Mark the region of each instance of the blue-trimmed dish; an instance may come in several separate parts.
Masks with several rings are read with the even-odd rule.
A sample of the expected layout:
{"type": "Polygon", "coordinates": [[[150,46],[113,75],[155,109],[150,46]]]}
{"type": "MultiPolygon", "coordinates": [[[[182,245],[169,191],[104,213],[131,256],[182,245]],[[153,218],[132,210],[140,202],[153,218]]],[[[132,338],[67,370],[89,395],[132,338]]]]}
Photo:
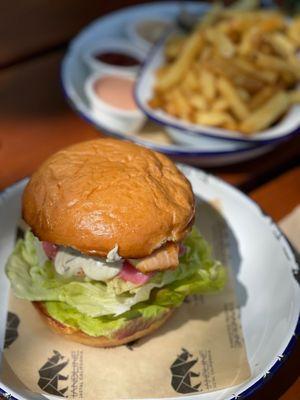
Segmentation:
{"type": "MultiPolygon", "coordinates": [[[[237,131],[231,131],[226,129],[191,123],[175,117],[162,110],[153,109],[147,104],[152,96],[155,83],[155,72],[164,62],[164,48],[167,41],[174,32],[174,30],[170,30],[152,49],[149,53],[139,73],[135,88],[135,98],[138,105],[148,117],[155,122],[174,129],[184,131],[186,135],[191,134],[195,137],[199,137],[204,136],[216,139],[255,144],[265,144],[278,143],[299,134],[300,130],[300,105],[293,105],[289,110],[276,124],[269,128],[259,132],[248,135],[243,134],[237,131]]],[[[204,2],[202,12],[207,11],[207,5],[204,2]]]]}
{"type": "MultiPolygon", "coordinates": [[[[233,269],[235,275],[238,299],[240,306],[242,327],[251,371],[251,378],[238,386],[204,394],[194,394],[188,397],[192,400],[210,400],[217,399],[221,400],[246,399],[256,390],[269,380],[282,364],[290,352],[300,332],[299,314],[300,308],[300,289],[295,277],[299,275],[299,270],[292,251],[286,239],[275,223],[249,198],[223,181],[201,171],[187,166],[180,166],[183,172],[191,182],[196,196],[206,201],[218,200],[225,220],[229,227],[239,252],[239,261],[233,269]]],[[[15,229],[20,213],[21,195],[27,180],[23,180],[0,194],[0,220],[4,222],[0,227],[0,290],[0,340],[3,339],[7,307],[8,281],[5,277],[3,268],[6,258],[14,245],[15,229]]],[[[5,393],[10,393],[13,399],[26,400],[45,399],[45,396],[33,394],[27,391],[14,375],[12,370],[0,378],[0,386],[5,393]]],[[[10,346],[11,351],[14,344],[10,346]]]]}
{"type": "MultiPolygon", "coordinates": [[[[192,143],[189,136],[184,144],[184,133],[181,132],[181,140],[176,140],[176,144],[161,144],[146,140],[138,135],[131,135],[123,131],[114,129],[110,126],[96,113],[92,110],[84,90],[84,84],[89,73],[82,60],[82,55],[85,49],[106,38],[123,37],[126,33],[126,28],[131,21],[135,21],[143,17],[153,18],[157,16],[161,18],[165,16],[175,18],[179,11],[178,2],[160,2],[127,8],[110,14],[97,20],[81,31],[77,37],[72,41],[63,61],[61,71],[61,83],[64,94],[71,107],[83,118],[98,129],[118,138],[130,140],[166,154],[178,160],[192,164],[206,166],[214,166],[230,164],[250,159],[270,151],[275,144],[251,144],[235,141],[221,140],[207,137],[197,138],[197,142],[192,143]]],[[[191,11],[200,12],[207,9],[208,5],[195,2],[185,2],[191,11]]]]}

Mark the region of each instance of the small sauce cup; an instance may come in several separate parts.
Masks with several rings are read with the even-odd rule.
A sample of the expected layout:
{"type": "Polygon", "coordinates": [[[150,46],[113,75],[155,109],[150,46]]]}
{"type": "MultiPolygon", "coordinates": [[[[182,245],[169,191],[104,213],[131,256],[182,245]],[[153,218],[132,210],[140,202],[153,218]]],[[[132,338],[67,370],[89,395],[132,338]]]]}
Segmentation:
{"type": "Polygon", "coordinates": [[[125,73],[132,76],[136,76],[138,72],[140,65],[144,61],[146,52],[142,50],[131,44],[131,43],[124,40],[113,39],[102,40],[102,43],[94,43],[82,51],[82,59],[92,73],[97,72],[105,74],[112,73],[125,73]]]}
{"type": "Polygon", "coordinates": [[[146,119],[145,115],[141,112],[135,102],[133,90],[134,88],[135,78],[125,73],[114,73],[105,74],[99,73],[91,75],[87,80],[85,86],[85,92],[93,110],[105,123],[107,125],[114,129],[128,134],[137,132],[143,125],[146,119]]]}

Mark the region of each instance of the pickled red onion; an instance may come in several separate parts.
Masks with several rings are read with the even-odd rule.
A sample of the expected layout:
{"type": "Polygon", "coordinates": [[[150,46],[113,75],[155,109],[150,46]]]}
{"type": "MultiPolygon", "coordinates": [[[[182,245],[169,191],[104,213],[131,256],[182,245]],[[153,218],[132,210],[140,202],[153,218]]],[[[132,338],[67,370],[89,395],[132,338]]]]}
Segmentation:
{"type": "Polygon", "coordinates": [[[54,260],[55,257],[58,251],[58,246],[52,243],[43,241],[42,244],[43,249],[46,255],[49,259],[54,260]]]}
{"type": "Polygon", "coordinates": [[[128,281],[135,284],[141,285],[146,283],[153,275],[153,273],[149,274],[144,274],[136,269],[132,264],[126,260],[123,262],[123,266],[121,271],[118,276],[125,281],[128,281]]]}

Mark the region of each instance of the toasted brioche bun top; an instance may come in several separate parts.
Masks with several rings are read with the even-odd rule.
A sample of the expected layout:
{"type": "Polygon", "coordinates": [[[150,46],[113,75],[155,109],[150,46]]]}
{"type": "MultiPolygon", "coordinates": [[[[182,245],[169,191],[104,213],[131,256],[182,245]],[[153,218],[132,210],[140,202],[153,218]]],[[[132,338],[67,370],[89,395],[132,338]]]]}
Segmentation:
{"type": "Polygon", "coordinates": [[[177,168],[172,161],[163,155],[131,143],[112,139],[97,139],[76,144],[57,152],[44,162],[31,178],[25,189],[23,196],[23,217],[40,240],[74,248],[85,254],[104,256],[117,244],[119,254],[124,258],[141,258],[149,255],[168,241],[178,242],[184,238],[194,220],[194,198],[190,183],[177,168]]]}

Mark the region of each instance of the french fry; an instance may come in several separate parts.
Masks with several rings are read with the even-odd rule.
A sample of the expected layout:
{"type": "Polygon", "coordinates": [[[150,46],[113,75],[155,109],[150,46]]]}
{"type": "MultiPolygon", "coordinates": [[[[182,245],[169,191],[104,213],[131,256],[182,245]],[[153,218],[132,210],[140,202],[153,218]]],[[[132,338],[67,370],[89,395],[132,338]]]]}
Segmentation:
{"type": "Polygon", "coordinates": [[[203,68],[200,73],[200,82],[201,92],[205,98],[209,101],[211,101],[215,98],[216,92],[216,79],[214,75],[208,70],[204,68],[203,68]]]}
{"type": "Polygon", "coordinates": [[[275,56],[268,55],[260,53],[256,53],[256,63],[258,67],[267,68],[271,69],[272,70],[280,72],[278,73],[286,72],[284,71],[290,72],[295,75],[296,78],[300,77],[300,68],[298,64],[298,61],[284,60],[275,56]]]}
{"type": "Polygon", "coordinates": [[[278,32],[267,35],[266,34],[265,40],[272,46],[276,53],[284,59],[291,57],[295,53],[296,49],[296,47],[292,41],[288,39],[285,35],[279,32],[278,32]]]}
{"type": "Polygon", "coordinates": [[[154,108],[152,109],[162,108],[164,104],[164,101],[162,97],[157,95],[155,96],[153,96],[148,102],[149,107],[154,108]]]}
{"type": "Polygon", "coordinates": [[[176,106],[177,114],[184,119],[188,119],[188,117],[191,111],[191,109],[183,94],[180,90],[174,90],[174,93],[172,97],[172,100],[176,106]]]}
{"type": "Polygon", "coordinates": [[[259,109],[255,112],[251,114],[240,124],[240,128],[242,132],[247,133],[257,132],[262,130],[266,128],[276,121],[280,117],[286,112],[289,106],[289,97],[285,91],[280,91],[259,109]]]}
{"type": "Polygon", "coordinates": [[[218,111],[216,112],[223,111],[227,111],[229,108],[229,103],[224,98],[220,98],[216,100],[212,103],[211,109],[212,107],[212,111],[218,111]]]}
{"type": "Polygon", "coordinates": [[[227,126],[231,126],[235,125],[235,121],[234,120],[230,115],[230,114],[223,112],[207,112],[205,113],[198,113],[196,116],[196,122],[200,124],[206,125],[223,127],[227,126]]]}
{"type": "Polygon", "coordinates": [[[292,21],[288,28],[287,33],[288,37],[294,42],[296,46],[300,46],[300,17],[298,16],[292,21]]]}
{"type": "Polygon", "coordinates": [[[215,5],[198,24],[194,32],[187,36],[175,36],[166,43],[165,52],[166,62],[158,69],[152,97],[148,103],[150,107],[163,110],[177,118],[183,119],[196,124],[204,124],[251,134],[265,129],[275,122],[292,106],[300,103],[300,90],[295,89],[300,80],[300,63],[298,55],[300,48],[300,17],[287,21],[285,17],[276,10],[251,10],[258,0],[241,0],[243,11],[234,6],[225,9],[219,4],[215,5]]]}
{"type": "Polygon", "coordinates": [[[232,112],[238,119],[242,121],[244,119],[248,116],[249,112],[246,106],[240,97],[237,91],[233,85],[227,80],[221,77],[218,81],[218,89],[228,103],[232,112]]]}
{"type": "Polygon", "coordinates": [[[246,59],[239,58],[235,57],[234,59],[234,63],[236,67],[240,69],[242,71],[251,75],[257,79],[267,83],[275,83],[278,78],[278,74],[276,72],[269,70],[263,70],[259,69],[254,65],[246,59]]]}
{"type": "Polygon", "coordinates": [[[289,102],[292,105],[300,103],[300,90],[296,90],[288,92],[289,102]]]}
{"type": "Polygon", "coordinates": [[[204,44],[203,40],[201,36],[198,32],[194,32],[187,40],[180,56],[176,60],[170,67],[168,71],[164,76],[163,79],[158,81],[156,87],[159,91],[167,90],[173,86],[180,82],[180,81],[188,70],[192,62],[196,55],[204,44]]]}
{"type": "Polygon", "coordinates": [[[285,22],[281,14],[271,12],[269,16],[267,18],[263,18],[262,20],[257,23],[257,29],[262,33],[272,32],[278,30],[284,29],[285,25],[285,22]]]}
{"type": "Polygon", "coordinates": [[[165,49],[165,55],[168,61],[171,61],[177,58],[177,57],[180,53],[185,45],[186,37],[181,35],[177,35],[172,37],[167,41],[165,49]]]}
{"type": "Polygon", "coordinates": [[[212,7],[204,16],[200,21],[197,28],[199,29],[197,30],[203,30],[210,26],[218,19],[220,15],[223,10],[223,7],[221,3],[219,2],[214,2],[213,6],[212,7]]]}
{"type": "Polygon", "coordinates": [[[263,82],[255,78],[251,75],[242,71],[238,68],[231,61],[218,56],[216,56],[205,63],[206,67],[209,68],[217,74],[225,77],[236,85],[242,87],[250,93],[255,93],[259,90],[263,88],[264,85],[263,82]]]}
{"type": "Polygon", "coordinates": [[[251,55],[255,48],[257,48],[261,40],[261,36],[260,33],[256,27],[252,27],[242,36],[241,41],[238,47],[238,53],[243,56],[246,56],[251,55]]]}
{"type": "Polygon", "coordinates": [[[214,45],[214,47],[218,49],[218,51],[222,56],[226,58],[230,58],[234,56],[236,49],[234,45],[230,39],[225,33],[220,30],[219,30],[212,28],[210,29],[209,29],[205,32],[206,38],[210,43],[214,45]]]}
{"type": "Polygon", "coordinates": [[[248,104],[249,110],[252,111],[260,107],[272,97],[279,89],[275,86],[267,86],[262,89],[262,90],[258,92],[253,96],[248,104]]]}
{"type": "Polygon", "coordinates": [[[184,89],[185,88],[191,92],[196,91],[199,87],[199,82],[197,74],[195,71],[190,71],[185,77],[181,85],[184,89]]]}
{"type": "Polygon", "coordinates": [[[242,100],[242,101],[247,102],[249,101],[251,97],[249,93],[244,89],[239,87],[239,88],[236,89],[239,96],[242,100]]]}
{"type": "Polygon", "coordinates": [[[190,99],[190,104],[196,109],[200,111],[204,111],[207,110],[208,106],[208,104],[206,100],[203,96],[199,95],[195,94],[197,95],[193,95],[190,99]]]}

